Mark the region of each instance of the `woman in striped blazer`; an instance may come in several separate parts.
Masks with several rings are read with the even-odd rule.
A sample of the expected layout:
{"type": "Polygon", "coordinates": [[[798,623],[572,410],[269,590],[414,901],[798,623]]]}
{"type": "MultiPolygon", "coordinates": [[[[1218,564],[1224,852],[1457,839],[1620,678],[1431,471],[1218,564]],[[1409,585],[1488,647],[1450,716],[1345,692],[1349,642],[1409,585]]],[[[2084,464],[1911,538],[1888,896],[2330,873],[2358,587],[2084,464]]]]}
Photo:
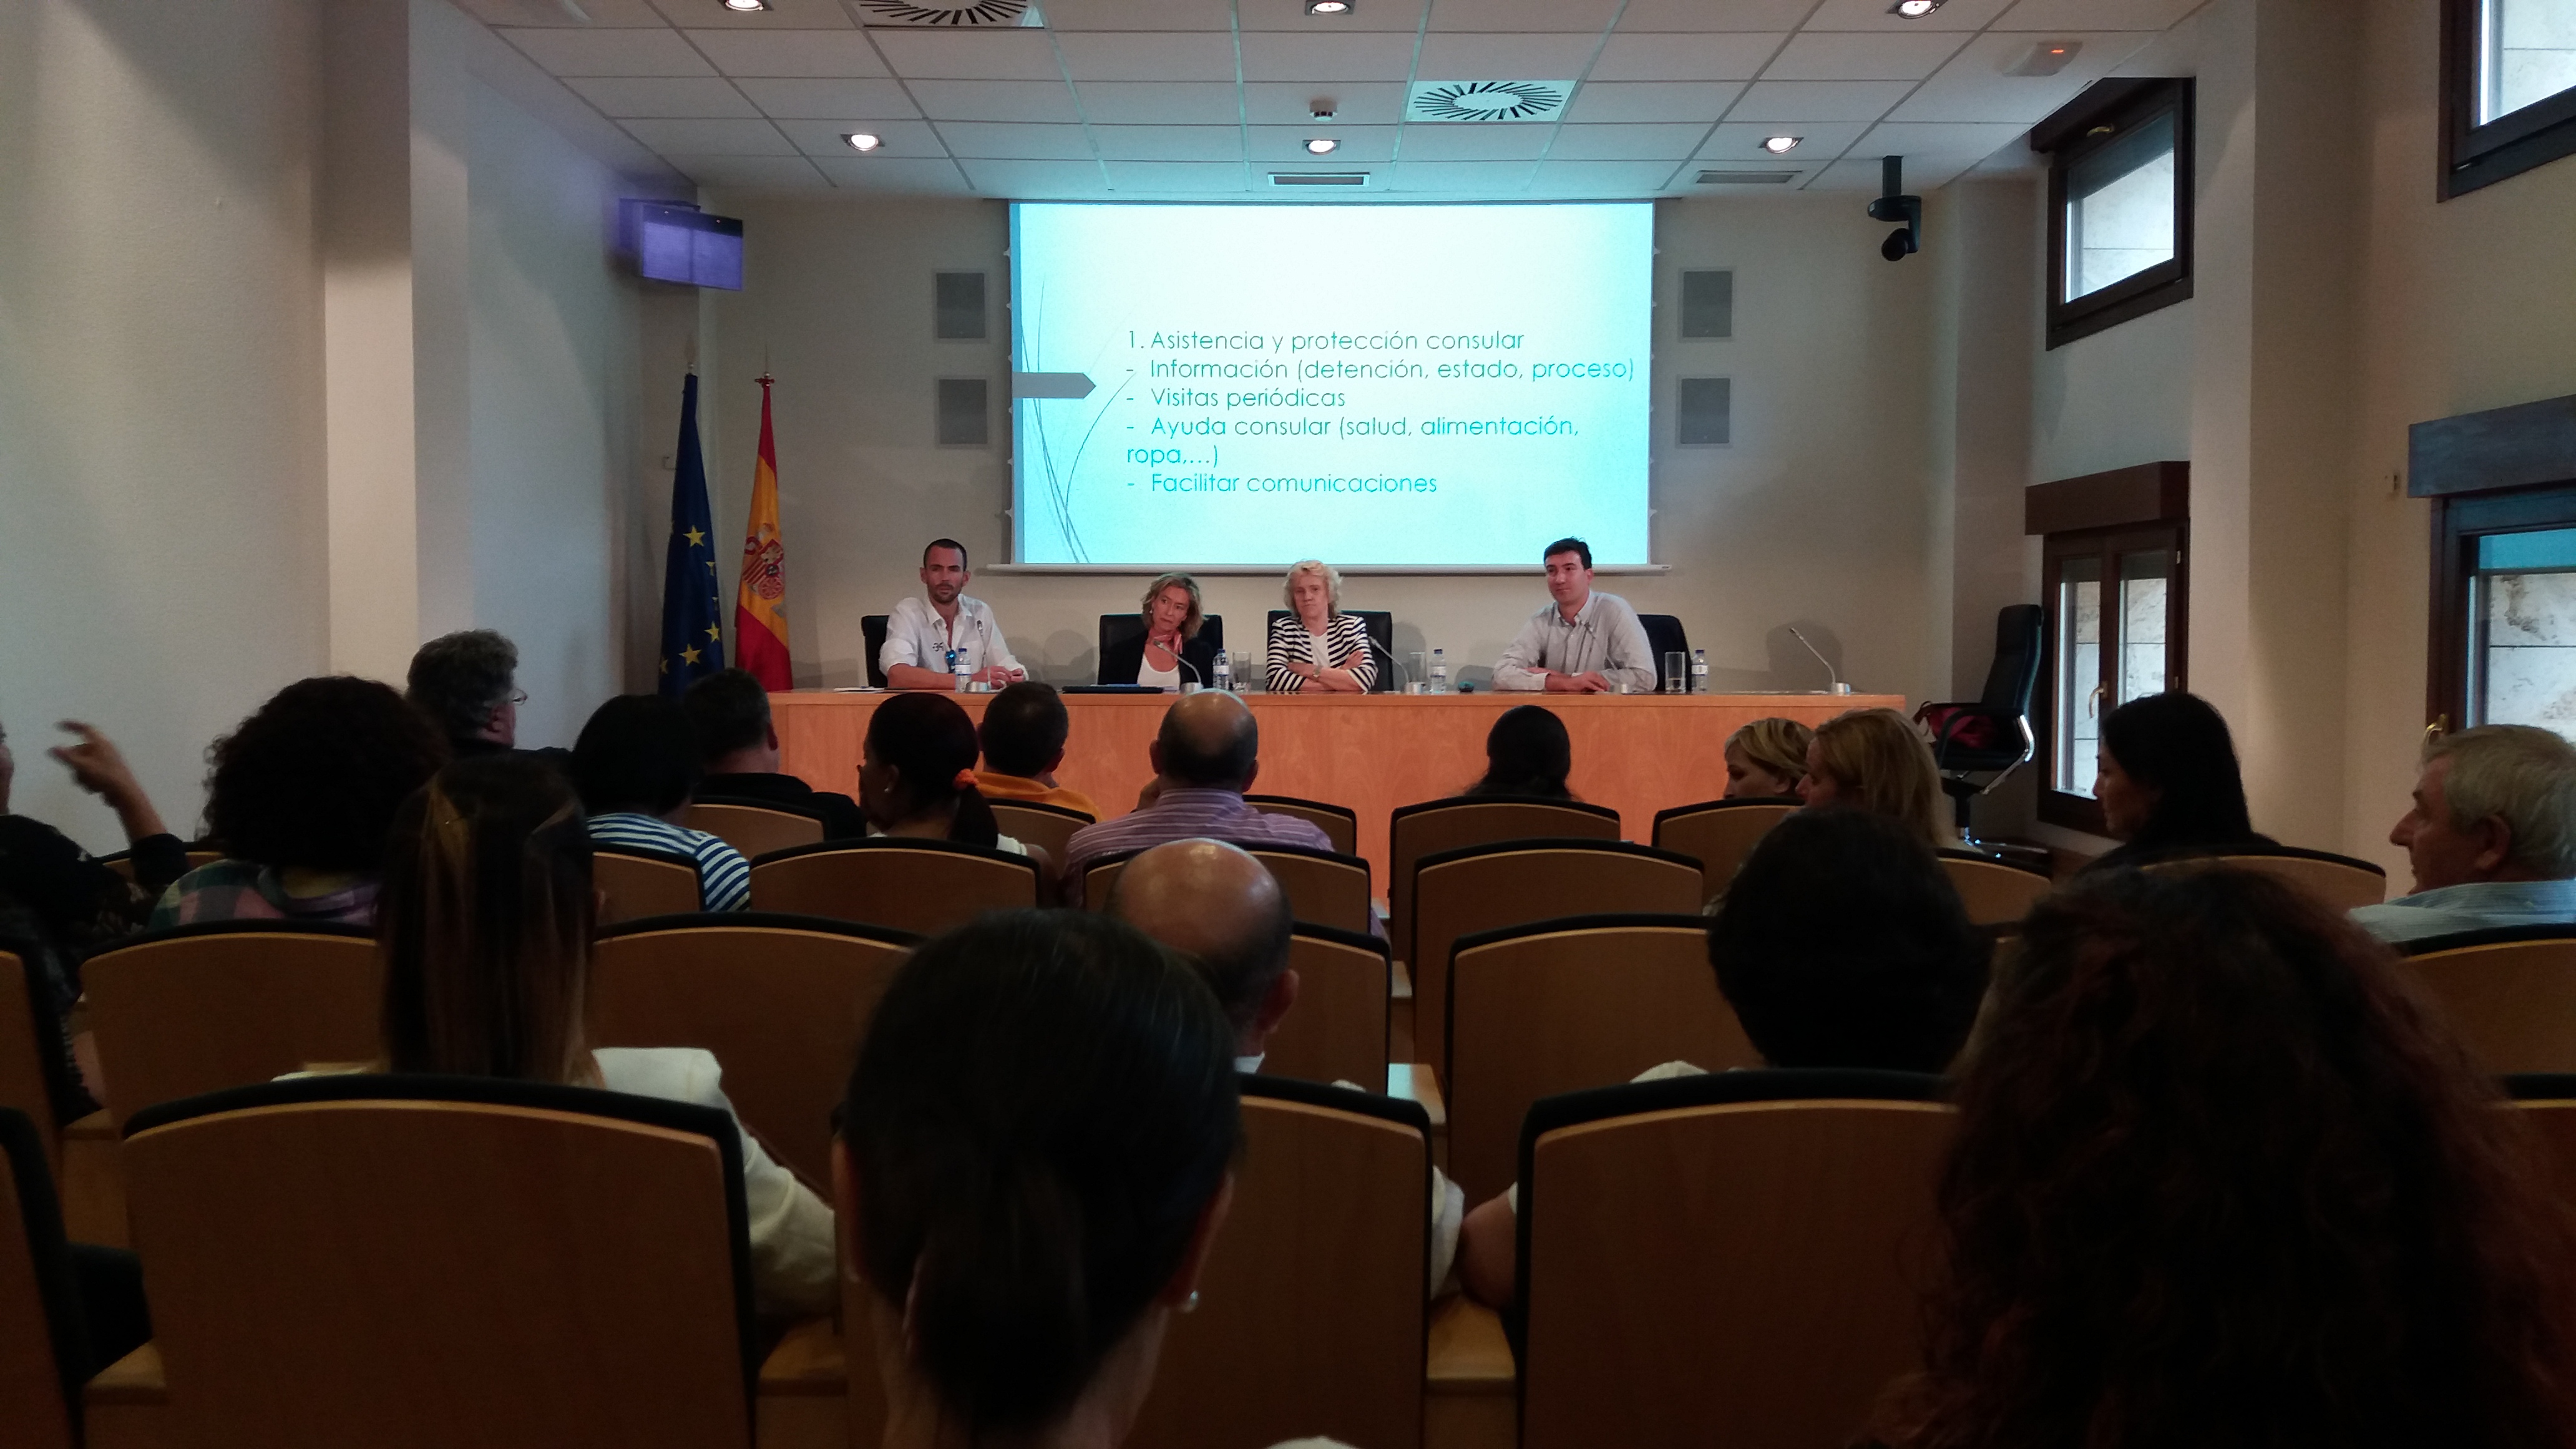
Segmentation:
{"type": "Polygon", "coordinates": [[[1286,576],[1284,593],[1289,613],[1271,620],[1268,644],[1267,688],[1272,692],[1368,692],[1377,677],[1377,667],[1362,619],[1339,612],[1340,576],[1330,565],[1311,559],[1294,564],[1286,576]]]}

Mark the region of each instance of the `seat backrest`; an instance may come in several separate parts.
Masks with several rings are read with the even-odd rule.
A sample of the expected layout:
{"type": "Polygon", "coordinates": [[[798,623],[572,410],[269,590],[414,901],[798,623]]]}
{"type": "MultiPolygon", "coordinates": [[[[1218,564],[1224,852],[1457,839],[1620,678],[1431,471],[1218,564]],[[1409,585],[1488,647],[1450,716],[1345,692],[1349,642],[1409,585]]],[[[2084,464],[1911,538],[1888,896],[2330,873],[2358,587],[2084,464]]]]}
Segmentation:
{"type": "Polygon", "coordinates": [[[274,921],[233,921],[182,926],[134,938],[89,958],[82,975],[111,1118],[121,1123],[152,1104],[267,1080],[312,1064],[371,1061],[381,1056],[382,972],[370,932],[355,926],[295,925],[274,921]]]}
{"type": "Polygon", "coordinates": [[[1371,922],[1371,881],[1368,863],[1359,857],[1287,846],[1263,845],[1244,847],[1269,870],[1287,896],[1293,918],[1349,931],[1367,931],[1371,922]]]}
{"type": "Polygon", "coordinates": [[[882,650],[887,638],[890,616],[883,614],[861,615],[863,639],[865,676],[868,686],[880,689],[888,687],[881,663],[882,650]]]}
{"type": "Polygon", "coordinates": [[[595,946],[589,986],[589,1025],[593,1046],[694,1046],[713,1052],[723,1070],[723,1088],[739,1117],[809,1182],[829,1182],[830,1112],[844,1093],[860,1039],[883,991],[918,939],[906,933],[825,918],[742,912],[655,918],[604,929],[595,946]]]}
{"type": "Polygon", "coordinates": [[[2202,868],[2240,869],[2273,876],[2303,891],[2335,911],[2347,911],[2386,900],[2386,872],[2378,864],[2327,852],[2284,846],[2260,848],[2232,847],[2222,851],[2165,855],[2140,867],[2152,871],[2183,871],[2202,868]]]}
{"type": "Polygon", "coordinates": [[[1667,614],[1639,614],[1638,618],[1647,638],[1649,652],[1657,675],[1658,692],[1687,692],[1689,678],[1686,662],[1679,680],[1667,677],[1665,666],[1665,654],[1678,652],[1687,658],[1689,651],[1686,632],[1678,616],[1667,614]]]}
{"type": "Polygon", "coordinates": [[[1419,975],[1421,963],[1414,950],[1412,905],[1415,867],[1423,857],[1468,846],[1520,839],[1621,839],[1617,811],[1580,802],[1516,796],[1451,797],[1400,807],[1390,813],[1389,883],[1390,919],[1395,954],[1419,975]]]}
{"type": "Polygon", "coordinates": [[[1731,1449],[1786,1449],[1852,1442],[1890,1380],[1918,1364],[1919,1299],[1934,1244],[1936,1179],[1956,1122],[1952,1110],[1931,1100],[1935,1079],[1891,1072],[1752,1072],[1655,1083],[1549,1099],[1534,1107],[1525,1130],[1519,1204],[1521,1285],[1526,1313],[1520,1443],[1528,1449],[1615,1444],[1640,1449],[1726,1444],[1731,1449]]]}
{"type": "Polygon", "coordinates": [[[2576,1203],[2576,1075],[2553,1073],[2545,1074],[2508,1074],[2503,1081],[2510,1099],[2538,1146],[2542,1177],[2554,1198],[2563,1203],[2576,1203]]]}
{"type": "MultiPolygon", "coordinates": [[[[1133,640],[1145,632],[1146,626],[1142,612],[1099,615],[1097,642],[1098,653],[1104,656],[1111,648],[1133,640]]],[[[1211,647],[1222,650],[1224,646],[1222,616],[1214,613],[1203,614],[1197,638],[1206,640],[1211,647]]]]}
{"type": "Polygon", "coordinates": [[[751,902],[755,910],[826,916],[930,935],[961,925],[984,910],[1033,908],[1037,898],[1037,868],[1030,858],[948,841],[875,838],[802,847],[767,856],[751,865],[751,902]]]}
{"type": "Polygon", "coordinates": [[[1800,808],[1799,801],[1784,799],[1720,799],[1664,809],[1654,819],[1652,845],[1700,861],[1707,886],[1712,894],[1722,893],[1744,859],[1764,835],[1785,816],[1800,808]]]}
{"type": "Polygon", "coordinates": [[[696,859],[676,853],[629,848],[595,848],[593,860],[594,885],[603,895],[598,922],[604,925],[626,920],[699,911],[703,904],[701,873],[696,859]]]}
{"type": "MultiPolygon", "coordinates": [[[[137,879],[131,850],[124,850],[97,857],[97,861],[132,883],[137,879]]],[[[201,844],[194,844],[185,850],[186,868],[193,870],[224,858],[221,850],[201,844]]]]}
{"type": "Polygon", "coordinates": [[[0,1111],[14,1110],[26,1115],[40,1144],[42,1158],[49,1173],[60,1174],[60,1142],[52,1086],[62,1043],[49,1038],[62,1027],[57,1023],[40,1023],[35,1003],[38,989],[31,966],[15,953],[0,950],[0,1111]]]}
{"type": "Polygon", "coordinates": [[[1287,796],[1251,794],[1244,797],[1246,803],[1265,813],[1283,815],[1305,820],[1324,831],[1334,852],[1347,856],[1356,856],[1358,835],[1357,812],[1351,808],[1287,796]]]}
{"type": "Polygon", "coordinates": [[[122,1148],[136,1248],[150,1266],[151,1316],[173,1407],[193,1442],[304,1446],[551,1446],[576,1443],[748,1447],[751,1313],[739,1132],[723,1109],[601,1091],[478,1079],[350,1076],[273,1083],[149,1109],[132,1120],[122,1148]]]}
{"type": "Polygon", "coordinates": [[[1208,1257],[1198,1311],[1172,1320],[1151,1394],[1127,1443],[1134,1449],[1206,1449],[1210,1446],[1259,1446],[1311,1435],[1376,1449],[1411,1449],[1420,1444],[1428,1285],[1429,1124],[1418,1104],[1254,1076],[1244,1081],[1243,1112],[1246,1148],[1228,1221],[1208,1257]]]}
{"type": "Polygon", "coordinates": [[[1269,1039],[1262,1070],[1266,1075],[1318,1082],[1350,1081],[1374,1090],[1384,1083],[1389,1057],[1388,1039],[1392,975],[1388,945],[1381,937],[1299,921],[1292,935],[1289,964],[1300,976],[1296,1002],[1269,1039]]]}
{"type": "Polygon", "coordinates": [[[2029,714],[2041,663],[2043,609],[2037,604],[2017,604],[1998,610],[1994,654],[1979,703],[2023,715],[2029,714]]]}
{"type": "Polygon", "coordinates": [[[5,1405],[12,1449],[72,1449],[79,1441],[79,1387],[86,1374],[87,1349],[55,1191],[34,1121],[11,1107],[0,1106],[0,1215],[0,1405],[5,1405]]]}
{"type": "Polygon", "coordinates": [[[1116,881],[1135,851],[1124,851],[1094,860],[1084,869],[1084,905],[1093,912],[1105,910],[1116,881]]]}
{"type": "Polygon", "coordinates": [[[2455,1032],[2487,1070],[2494,1074],[2576,1072],[2576,926],[2475,932],[2408,943],[2405,966],[2439,1004],[2455,1032]]]}
{"type": "Polygon", "coordinates": [[[1546,921],[1462,937],[1453,951],[1447,998],[1447,1071],[1441,1079],[1449,1116],[1449,1172],[1474,1203],[1500,1192],[1513,1180],[1521,1124],[1532,1102],[1561,1093],[1625,1083],[1644,1070],[1678,1059],[1710,1072],[1762,1064],[1717,985],[1707,954],[1706,920],[1694,915],[1604,915],[1546,921]]]}
{"type": "Polygon", "coordinates": [[[1968,851],[1945,849],[1940,852],[1940,864],[1960,896],[1971,923],[1983,926],[2002,925],[2020,921],[2037,902],[2052,892],[2056,883],[2045,873],[1968,851]]]}
{"type": "Polygon", "coordinates": [[[1074,832],[1094,822],[1094,817],[1080,811],[1035,801],[988,799],[1001,834],[1045,850],[1052,860],[1060,862],[1066,858],[1066,846],[1074,832]]]}
{"type": "Polygon", "coordinates": [[[1671,853],[1614,841],[1536,840],[1475,847],[1424,857],[1417,867],[1417,943],[1421,958],[1413,967],[1417,1054],[1428,1057],[1446,1079],[1444,1022],[1453,943],[1470,934],[1561,917],[1629,913],[1692,915],[1704,904],[1703,878],[1698,863],[1671,853]]]}
{"type": "Polygon", "coordinates": [[[694,801],[688,809],[685,827],[715,835],[740,852],[747,860],[773,851],[819,842],[824,838],[820,815],[764,802],[710,797],[694,801]]]}

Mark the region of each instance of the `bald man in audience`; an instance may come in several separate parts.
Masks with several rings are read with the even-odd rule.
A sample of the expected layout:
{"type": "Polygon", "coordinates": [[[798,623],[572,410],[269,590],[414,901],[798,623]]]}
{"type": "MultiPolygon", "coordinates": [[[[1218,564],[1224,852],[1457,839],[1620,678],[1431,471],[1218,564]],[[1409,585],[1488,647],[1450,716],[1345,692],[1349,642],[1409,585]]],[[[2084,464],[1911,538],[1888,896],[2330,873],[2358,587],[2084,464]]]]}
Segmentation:
{"type": "Polygon", "coordinates": [[[1244,800],[1258,773],[1258,722],[1233,693],[1203,691],[1183,696],[1168,709],[1148,755],[1157,777],[1144,788],[1134,813],[1077,830],[1068,840],[1064,887],[1066,905],[1082,906],[1086,869],[1103,858],[1197,836],[1251,845],[1284,845],[1330,852],[1330,838],[1308,820],[1260,812],[1244,800]]]}
{"type": "MultiPolygon", "coordinates": [[[[1261,1070],[1271,1037],[1296,1002],[1299,974],[1289,965],[1293,925],[1287,898],[1268,869],[1242,848],[1212,839],[1187,839],[1147,849],[1133,858],[1114,883],[1105,910],[1191,960],[1203,972],[1236,1032],[1237,1069],[1248,1074],[1261,1070]]],[[[1436,1296],[1449,1279],[1464,1211],[1463,1192],[1434,1167],[1430,1186],[1431,1246],[1428,1287],[1436,1296]]],[[[1356,1083],[1336,1082],[1335,1086],[1366,1091],[1356,1083]]]]}
{"type": "Polygon", "coordinates": [[[2576,923],[2576,747],[2552,730],[2520,725],[2486,725],[2434,737],[2426,742],[2410,809],[2391,831],[2390,842],[2407,848],[2414,877],[2412,894],[2352,912],[2353,920],[2385,941],[2402,942],[2488,927],[2576,923]]]}

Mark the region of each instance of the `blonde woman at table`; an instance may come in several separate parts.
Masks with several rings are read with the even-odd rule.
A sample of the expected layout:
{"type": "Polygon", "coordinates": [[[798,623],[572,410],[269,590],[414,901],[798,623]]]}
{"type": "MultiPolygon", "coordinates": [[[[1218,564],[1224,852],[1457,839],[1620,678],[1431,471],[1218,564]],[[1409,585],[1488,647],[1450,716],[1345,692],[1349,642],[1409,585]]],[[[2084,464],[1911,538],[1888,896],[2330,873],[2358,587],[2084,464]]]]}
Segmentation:
{"type": "Polygon", "coordinates": [[[1102,654],[1096,680],[1101,685],[1134,684],[1171,691],[1179,689],[1184,682],[1205,686],[1213,676],[1216,651],[1214,642],[1199,635],[1205,615],[1200,587],[1191,575],[1176,572],[1160,575],[1148,587],[1140,601],[1145,633],[1107,648],[1102,654]]]}
{"type": "Polygon", "coordinates": [[[1367,693],[1378,676],[1364,622],[1358,616],[1343,614],[1338,607],[1342,579],[1336,570],[1319,560],[1308,559],[1294,564],[1286,575],[1283,591],[1289,614],[1271,619],[1268,643],[1267,689],[1274,693],[1304,692],[1367,693]]]}

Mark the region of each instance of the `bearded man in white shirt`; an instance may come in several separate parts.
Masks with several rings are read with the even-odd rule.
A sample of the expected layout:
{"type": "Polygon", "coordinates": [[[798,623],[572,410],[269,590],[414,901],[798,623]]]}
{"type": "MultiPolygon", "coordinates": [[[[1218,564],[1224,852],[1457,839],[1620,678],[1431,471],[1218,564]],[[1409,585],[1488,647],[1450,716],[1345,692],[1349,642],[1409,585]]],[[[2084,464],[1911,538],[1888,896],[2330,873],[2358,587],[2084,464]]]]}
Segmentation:
{"type": "Polygon", "coordinates": [[[962,592],[971,577],[966,549],[954,539],[940,538],[925,547],[919,576],[927,597],[904,597],[888,615],[886,639],[878,659],[890,689],[955,691],[961,657],[966,677],[977,685],[995,689],[1027,678],[1026,671],[1011,654],[989,605],[962,592]]]}

